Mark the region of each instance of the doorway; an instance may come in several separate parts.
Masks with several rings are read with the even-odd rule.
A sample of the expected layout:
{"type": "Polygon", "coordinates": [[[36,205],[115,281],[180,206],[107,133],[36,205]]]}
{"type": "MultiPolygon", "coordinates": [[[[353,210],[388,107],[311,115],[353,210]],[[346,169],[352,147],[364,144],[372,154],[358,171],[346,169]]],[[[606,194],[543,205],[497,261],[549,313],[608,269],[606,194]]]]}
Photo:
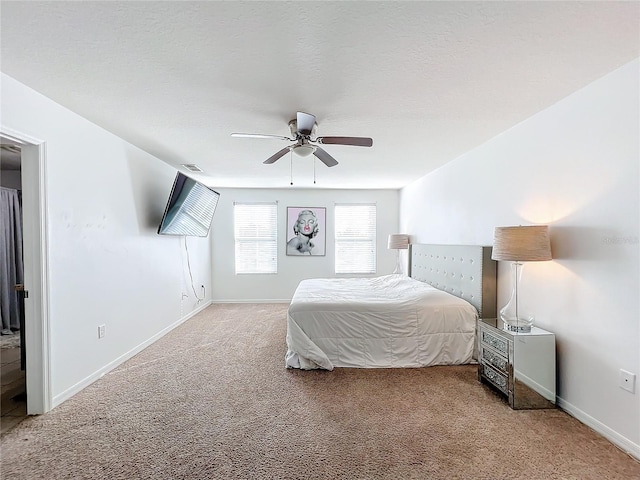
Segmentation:
{"type": "Polygon", "coordinates": [[[50,339],[48,305],[48,245],[46,231],[46,203],[45,154],[46,146],[44,142],[33,138],[25,134],[2,127],[0,131],[0,143],[19,147],[19,164],[20,180],[18,185],[21,189],[22,236],[24,275],[23,279],[24,291],[21,295],[23,299],[23,327],[20,332],[22,337],[21,354],[24,353],[23,360],[26,403],[26,414],[31,415],[41,414],[50,411],[52,403],[50,384],[50,339]]]}
{"type": "Polygon", "coordinates": [[[0,281],[0,307],[2,324],[0,333],[1,385],[0,411],[1,434],[5,433],[24,419],[27,415],[26,400],[26,351],[25,344],[23,283],[24,279],[22,229],[22,210],[21,145],[3,137],[0,146],[0,208],[2,212],[0,246],[2,257],[0,281]]]}

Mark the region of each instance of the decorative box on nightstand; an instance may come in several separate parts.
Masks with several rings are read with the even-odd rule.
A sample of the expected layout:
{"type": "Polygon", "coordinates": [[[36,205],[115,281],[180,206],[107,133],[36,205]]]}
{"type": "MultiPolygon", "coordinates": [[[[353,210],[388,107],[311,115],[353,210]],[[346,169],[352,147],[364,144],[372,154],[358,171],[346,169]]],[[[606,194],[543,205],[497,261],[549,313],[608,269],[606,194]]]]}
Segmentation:
{"type": "Polygon", "coordinates": [[[506,397],[512,409],[554,408],[556,400],[556,386],[555,335],[535,326],[527,333],[506,331],[501,319],[478,319],[478,376],[480,381],[489,385],[506,397]]]}

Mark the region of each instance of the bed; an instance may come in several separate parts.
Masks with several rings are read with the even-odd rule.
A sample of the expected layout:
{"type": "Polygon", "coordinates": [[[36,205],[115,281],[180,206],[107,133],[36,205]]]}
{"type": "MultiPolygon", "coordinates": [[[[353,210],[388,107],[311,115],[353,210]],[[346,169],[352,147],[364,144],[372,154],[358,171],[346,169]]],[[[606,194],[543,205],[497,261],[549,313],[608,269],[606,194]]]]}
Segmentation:
{"type": "Polygon", "coordinates": [[[494,317],[496,313],[496,264],[491,258],[491,247],[479,246],[411,244],[409,248],[410,267],[409,275],[385,275],[373,278],[325,278],[304,280],[298,285],[287,311],[287,350],[285,361],[287,368],[332,370],[336,367],[377,368],[402,368],[473,363],[475,356],[476,319],[480,317],[494,317]]]}

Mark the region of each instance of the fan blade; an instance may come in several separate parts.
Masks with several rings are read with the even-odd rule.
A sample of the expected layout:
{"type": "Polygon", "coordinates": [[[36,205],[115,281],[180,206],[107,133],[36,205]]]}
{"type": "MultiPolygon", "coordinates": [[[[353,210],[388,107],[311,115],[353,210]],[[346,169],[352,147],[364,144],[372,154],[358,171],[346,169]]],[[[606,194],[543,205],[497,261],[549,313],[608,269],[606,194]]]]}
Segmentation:
{"type": "Polygon", "coordinates": [[[305,135],[311,135],[314,126],[316,121],[316,117],[310,114],[302,112],[297,112],[297,117],[296,121],[297,129],[298,133],[305,135]]]}
{"type": "Polygon", "coordinates": [[[367,147],[371,147],[373,145],[373,141],[371,138],[363,137],[342,137],[332,136],[328,137],[327,136],[323,137],[318,137],[315,141],[321,144],[347,145],[367,147]]]}
{"type": "Polygon", "coordinates": [[[330,155],[324,150],[317,146],[314,152],[314,155],[319,159],[328,167],[332,167],[338,164],[338,162],[330,155]]]}
{"type": "Polygon", "coordinates": [[[291,141],[295,141],[295,139],[290,139],[292,138],[282,136],[274,135],[261,134],[239,133],[232,133],[231,135],[232,137],[251,138],[259,138],[268,139],[273,138],[291,141]]]}
{"type": "Polygon", "coordinates": [[[275,162],[283,156],[288,152],[290,151],[290,147],[285,147],[273,155],[263,162],[265,164],[271,164],[275,162]]]}

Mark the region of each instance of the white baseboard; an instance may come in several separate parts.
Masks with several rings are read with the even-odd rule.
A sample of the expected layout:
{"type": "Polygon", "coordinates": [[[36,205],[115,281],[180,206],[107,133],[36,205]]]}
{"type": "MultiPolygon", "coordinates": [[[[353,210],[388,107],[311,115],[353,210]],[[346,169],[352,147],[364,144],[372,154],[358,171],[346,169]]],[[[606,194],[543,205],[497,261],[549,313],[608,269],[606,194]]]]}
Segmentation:
{"type": "Polygon", "coordinates": [[[557,406],[584,424],[596,431],[622,450],[640,461],[640,445],[634,443],[630,440],[616,432],[568,402],[560,397],[557,397],[556,402],[557,406]]]}
{"type": "Polygon", "coordinates": [[[234,299],[214,299],[211,303],[218,304],[223,304],[227,303],[234,304],[232,303],[241,304],[245,303],[250,304],[279,304],[284,303],[289,304],[291,301],[291,299],[240,299],[242,300],[234,299]]]}
{"type": "Polygon", "coordinates": [[[111,371],[165,335],[169,332],[212,304],[212,301],[207,301],[196,309],[162,330],[153,336],[114,360],[87,377],[53,398],[52,404],[52,408],[56,407],[111,371]]]}

